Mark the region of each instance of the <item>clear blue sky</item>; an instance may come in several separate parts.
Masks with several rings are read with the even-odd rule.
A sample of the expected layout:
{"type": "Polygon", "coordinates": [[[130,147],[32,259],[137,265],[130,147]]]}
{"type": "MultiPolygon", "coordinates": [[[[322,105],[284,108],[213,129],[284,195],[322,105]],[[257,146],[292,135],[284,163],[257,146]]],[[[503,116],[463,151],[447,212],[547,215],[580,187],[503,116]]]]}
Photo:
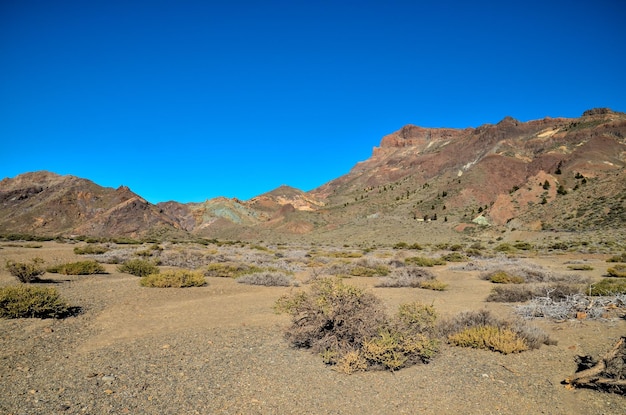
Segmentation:
{"type": "Polygon", "coordinates": [[[126,185],[149,201],[200,201],[219,196],[247,199],[286,184],[308,191],[348,172],[355,163],[368,158],[382,137],[409,123],[427,127],[471,127],[497,122],[508,115],[524,121],[551,116],[578,117],[586,108],[607,107],[626,112],[626,4],[623,0],[567,1],[344,1],[340,0],[240,1],[127,1],[1,0],[0,5],[0,179],[42,169],[87,178],[103,186],[126,185]]]}

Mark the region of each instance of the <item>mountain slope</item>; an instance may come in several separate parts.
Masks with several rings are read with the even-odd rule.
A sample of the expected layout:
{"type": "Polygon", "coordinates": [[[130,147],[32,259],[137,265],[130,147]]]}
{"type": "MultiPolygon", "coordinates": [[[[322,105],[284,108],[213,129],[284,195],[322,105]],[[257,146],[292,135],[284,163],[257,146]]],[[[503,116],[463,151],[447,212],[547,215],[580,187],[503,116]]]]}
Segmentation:
{"type": "Polygon", "coordinates": [[[421,240],[450,240],[469,230],[502,229],[540,230],[545,229],[576,230],[623,229],[626,222],[626,114],[604,109],[587,110],[580,118],[552,118],[523,122],[507,117],[498,123],[468,129],[426,128],[409,125],[384,137],[369,159],[358,164],[347,174],[306,193],[286,185],[246,201],[218,198],[199,203],[166,202],[152,205],[125,187],[117,189],[103,188],[87,180],[44,172],[29,173],[0,181],[0,233],[17,232],[53,235],[64,234],[82,234],[100,236],[124,235],[138,237],[188,234],[212,238],[282,240],[306,238],[311,241],[330,242],[421,240]]]}

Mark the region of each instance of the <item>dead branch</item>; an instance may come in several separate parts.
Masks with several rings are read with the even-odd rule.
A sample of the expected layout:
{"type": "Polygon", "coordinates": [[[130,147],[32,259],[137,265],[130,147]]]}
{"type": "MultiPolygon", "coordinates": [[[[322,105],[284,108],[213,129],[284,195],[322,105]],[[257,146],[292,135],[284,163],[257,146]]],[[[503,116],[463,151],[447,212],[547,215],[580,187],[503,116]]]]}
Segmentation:
{"type": "Polygon", "coordinates": [[[601,389],[622,394],[626,394],[626,337],[622,336],[612,349],[593,366],[589,368],[576,373],[573,377],[565,379],[564,383],[573,387],[583,387],[597,389],[601,389]]]}

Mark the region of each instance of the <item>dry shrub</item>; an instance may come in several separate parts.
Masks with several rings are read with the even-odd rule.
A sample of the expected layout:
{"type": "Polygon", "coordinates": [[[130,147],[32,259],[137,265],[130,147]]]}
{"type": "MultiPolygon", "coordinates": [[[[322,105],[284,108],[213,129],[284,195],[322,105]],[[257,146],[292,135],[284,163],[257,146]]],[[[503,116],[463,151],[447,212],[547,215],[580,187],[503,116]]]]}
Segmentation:
{"type": "Polygon", "coordinates": [[[0,318],[62,318],[71,314],[72,309],[65,300],[61,298],[56,288],[41,287],[26,285],[0,287],[0,318]]]}
{"type": "Polygon", "coordinates": [[[239,283],[251,285],[274,286],[296,286],[300,284],[292,276],[279,272],[265,271],[267,272],[258,272],[241,276],[235,280],[239,283]]]}
{"type": "Polygon", "coordinates": [[[524,302],[537,297],[549,295],[553,299],[562,299],[568,296],[580,293],[584,290],[584,285],[574,284],[552,283],[554,284],[528,284],[502,285],[494,287],[489,295],[485,300],[489,302],[524,302]]]}
{"type": "Polygon", "coordinates": [[[384,276],[388,275],[390,271],[388,266],[384,264],[377,261],[373,261],[365,259],[360,259],[349,271],[349,275],[354,276],[363,277],[367,277],[384,276]]]}
{"type": "Polygon", "coordinates": [[[102,274],[106,272],[103,266],[97,262],[93,260],[88,260],[86,261],[82,261],[62,264],[54,266],[48,268],[47,271],[51,273],[57,273],[67,275],[85,275],[102,274]]]}
{"type": "Polygon", "coordinates": [[[607,275],[608,277],[619,278],[626,278],[626,264],[616,264],[616,265],[607,269],[607,275]]]}
{"type": "Polygon", "coordinates": [[[377,287],[395,288],[406,287],[428,289],[442,291],[447,288],[447,284],[441,282],[435,279],[435,275],[428,270],[418,267],[405,267],[403,268],[396,268],[389,277],[382,278],[376,286],[377,287]]]}
{"type": "Polygon", "coordinates": [[[324,362],[334,366],[334,369],[346,373],[364,370],[377,369],[395,370],[419,362],[426,362],[437,352],[437,342],[432,335],[436,316],[432,307],[415,304],[405,305],[400,308],[397,315],[390,320],[385,314],[381,301],[372,294],[357,287],[345,284],[338,278],[321,278],[313,282],[309,293],[303,291],[281,297],[276,304],[276,311],[289,313],[292,317],[292,322],[286,333],[287,339],[296,347],[308,348],[320,354],[324,362]]]}
{"type": "Polygon", "coordinates": [[[73,250],[74,253],[78,255],[86,255],[84,254],[97,255],[104,254],[110,250],[108,247],[100,245],[87,245],[85,246],[79,247],[75,247],[73,250]]]}
{"type": "Polygon", "coordinates": [[[411,265],[425,267],[432,267],[438,265],[445,265],[446,261],[440,258],[436,259],[437,258],[432,258],[420,256],[416,256],[412,257],[409,257],[404,260],[407,265],[411,265]]]}
{"type": "Polygon", "coordinates": [[[521,284],[525,282],[524,278],[518,276],[512,275],[504,271],[499,270],[499,271],[490,272],[485,274],[481,275],[481,279],[487,280],[493,283],[502,284],[521,284]]]}
{"type": "Polygon", "coordinates": [[[505,320],[495,317],[487,310],[463,312],[454,317],[444,321],[439,326],[440,333],[451,343],[460,346],[484,348],[506,354],[525,350],[538,348],[543,344],[555,344],[544,331],[519,320],[505,320]],[[519,342],[523,343],[524,350],[519,342]]]}
{"type": "Polygon", "coordinates": [[[30,263],[17,262],[12,260],[7,260],[5,266],[9,273],[23,283],[28,283],[37,281],[39,276],[44,274],[46,271],[43,265],[44,261],[40,258],[33,258],[30,263]]]}
{"type": "Polygon", "coordinates": [[[184,268],[189,269],[196,269],[210,264],[215,260],[214,256],[206,251],[194,250],[196,249],[189,249],[179,250],[163,251],[159,256],[160,263],[165,266],[184,268]]]}
{"type": "Polygon", "coordinates": [[[126,273],[140,277],[144,277],[148,275],[155,274],[159,273],[159,268],[153,262],[143,259],[132,259],[126,261],[121,265],[117,268],[119,272],[126,273]]]}
{"type": "Polygon", "coordinates": [[[161,273],[147,275],[140,279],[140,285],[147,287],[166,288],[174,288],[195,287],[204,286],[206,283],[204,275],[200,272],[188,270],[168,270],[161,273]]]}
{"type": "Polygon", "coordinates": [[[607,296],[621,294],[626,294],[626,278],[617,278],[614,277],[610,278],[603,278],[598,282],[591,285],[589,291],[589,295],[594,296],[607,296]]]}
{"type": "Polygon", "coordinates": [[[380,282],[375,286],[380,287],[411,287],[413,288],[420,287],[423,282],[434,280],[436,276],[428,270],[417,267],[396,268],[388,278],[381,278],[380,282]]]}
{"type": "Polygon", "coordinates": [[[504,328],[492,326],[474,326],[449,336],[448,341],[452,344],[457,346],[491,350],[505,354],[516,353],[528,350],[528,347],[524,340],[518,336],[515,332],[508,328],[504,328]]]}
{"type": "Polygon", "coordinates": [[[238,278],[248,274],[252,274],[264,271],[257,266],[244,264],[234,263],[210,263],[204,272],[205,276],[210,277],[238,278]]]}
{"type": "Polygon", "coordinates": [[[562,299],[555,299],[548,296],[542,297],[535,297],[527,304],[516,306],[515,309],[516,313],[526,319],[535,318],[548,318],[556,320],[564,320],[578,318],[583,318],[592,320],[616,317],[622,315],[626,312],[626,294],[621,294],[610,296],[606,296],[594,297],[581,294],[574,294],[562,299]]]}

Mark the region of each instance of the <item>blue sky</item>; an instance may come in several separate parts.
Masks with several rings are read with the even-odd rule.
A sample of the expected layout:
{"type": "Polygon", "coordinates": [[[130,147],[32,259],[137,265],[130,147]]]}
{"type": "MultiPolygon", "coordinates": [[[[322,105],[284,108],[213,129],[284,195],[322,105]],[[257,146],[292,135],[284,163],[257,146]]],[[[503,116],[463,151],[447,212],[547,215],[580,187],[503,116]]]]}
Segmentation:
{"type": "Polygon", "coordinates": [[[248,199],[285,184],[308,191],[348,172],[354,164],[369,157],[383,136],[409,123],[427,127],[471,127],[497,122],[508,115],[523,121],[551,116],[578,117],[586,108],[605,107],[626,112],[626,5],[622,0],[570,1],[325,1],[158,1],[56,1],[4,0],[0,2],[0,179],[40,169],[87,178],[103,186],[126,185],[151,202],[174,200],[182,202],[201,201],[219,196],[248,199]]]}

